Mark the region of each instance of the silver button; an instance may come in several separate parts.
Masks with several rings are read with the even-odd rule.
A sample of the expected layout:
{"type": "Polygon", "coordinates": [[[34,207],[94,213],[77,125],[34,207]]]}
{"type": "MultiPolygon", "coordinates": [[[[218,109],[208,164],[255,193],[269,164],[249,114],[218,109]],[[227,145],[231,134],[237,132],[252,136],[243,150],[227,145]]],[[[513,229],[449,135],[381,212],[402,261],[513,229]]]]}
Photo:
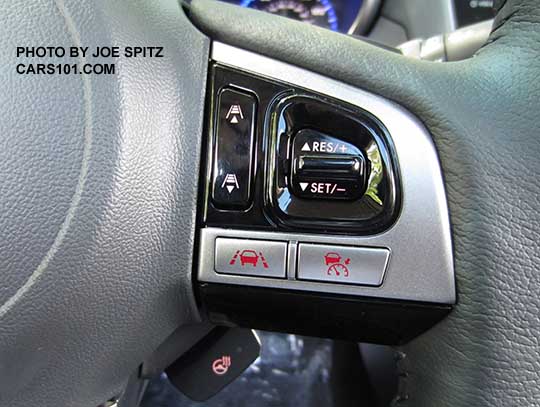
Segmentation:
{"type": "Polygon", "coordinates": [[[325,245],[311,244],[299,244],[298,275],[298,279],[303,280],[312,280],[348,284],[378,286],[382,284],[384,273],[388,262],[390,251],[383,248],[367,248],[325,245]]]}
{"type": "Polygon", "coordinates": [[[215,253],[215,269],[217,273],[255,276],[264,277],[272,277],[285,278],[286,274],[286,264],[287,242],[223,238],[216,238],[215,253]]]}

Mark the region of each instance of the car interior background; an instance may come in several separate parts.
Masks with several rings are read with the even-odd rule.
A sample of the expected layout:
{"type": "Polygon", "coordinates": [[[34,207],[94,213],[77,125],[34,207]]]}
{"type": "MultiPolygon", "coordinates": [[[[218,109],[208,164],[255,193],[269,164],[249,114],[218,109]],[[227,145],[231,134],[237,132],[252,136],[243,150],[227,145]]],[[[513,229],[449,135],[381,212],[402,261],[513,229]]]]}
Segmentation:
{"type": "Polygon", "coordinates": [[[0,406],[103,407],[262,406],[477,407],[540,406],[540,216],[538,117],[540,113],[540,3],[536,0],[114,0],[2,0],[0,8],[0,406]]]}

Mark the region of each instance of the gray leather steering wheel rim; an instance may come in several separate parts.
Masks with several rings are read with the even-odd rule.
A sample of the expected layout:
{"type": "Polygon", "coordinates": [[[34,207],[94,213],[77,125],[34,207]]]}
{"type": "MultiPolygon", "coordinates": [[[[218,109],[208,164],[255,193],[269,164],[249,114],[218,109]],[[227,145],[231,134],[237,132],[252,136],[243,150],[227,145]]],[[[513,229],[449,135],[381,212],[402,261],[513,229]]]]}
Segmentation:
{"type": "Polygon", "coordinates": [[[312,70],[394,100],[418,116],[432,133],[445,175],[455,249],[458,304],[447,319],[399,351],[400,389],[395,403],[416,406],[447,406],[538,405],[540,401],[540,299],[533,295],[540,289],[538,200],[540,185],[537,179],[540,144],[534,130],[539,113],[538,56],[540,8],[534,0],[510,0],[502,3],[489,43],[470,61],[444,64],[413,61],[347,37],[272,16],[206,0],[193,0],[189,13],[197,31],[174,0],[120,2],[94,1],[17,2],[10,0],[2,3],[2,69],[6,92],[0,93],[2,157],[1,225],[0,262],[6,282],[0,290],[0,405],[90,406],[120,394],[131,372],[178,326],[200,320],[192,290],[191,274],[206,73],[211,38],[312,70]],[[119,75],[97,78],[29,76],[14,74],[15,64],[26,61],[15,56],[15,47],[36,45],[40,42],[66,45],[162,45],[167,53],[164,59],[119,59],[119,75]]]}
{"type": "Polygon", "coordinates": [[[2,91],[0,95],[0,190],[0,267],[3,271],[0,298],[0,406],[96,406],[122,393],[129,376],[177,327],[200,319],[193,292],[191,276],[200,153],[209,40],[193,27],[176,1],[15,1],[7,0],[0,5],[2,91]],[[162,46],[164,58],[72,58],[16,56],[17,47],[34,46],[90,47],[162,46]],[[17,74],[17,64],[59,63],[78,64],[115,62],[116,75],[45,74],[35,75],[17,74]]]}

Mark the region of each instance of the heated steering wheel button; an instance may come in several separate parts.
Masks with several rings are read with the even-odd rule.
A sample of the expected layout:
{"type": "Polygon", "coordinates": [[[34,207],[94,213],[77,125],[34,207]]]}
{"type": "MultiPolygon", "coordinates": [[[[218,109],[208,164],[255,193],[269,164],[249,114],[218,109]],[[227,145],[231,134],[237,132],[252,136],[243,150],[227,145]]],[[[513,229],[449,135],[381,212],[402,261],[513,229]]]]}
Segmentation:
{"type": "Polygon", "coordinates": [[[374,286],[378,286],[382,284],[385,270],[388,263],[390,253],[388,249],[380,248],[348,247],[344,246],[335,246],[312,244],[299,244],[298,280],[308,280],[330,282],[344,284],[350,284],[374,286]]]}
{"type": "Polygon", "coordinates": [[[247,329],[218,327],[166,370],[170,380],[180,391],[190,398],[197,401],[204,401],[213,396],[243,373],[257,358],[260,352],[259,340],[251,330],[247,329]]]}
{"type": "Polygon", "coordinates": [[[286,264],[287,242],[223,238],[217,238],[215,249],[215,269],[216,273],[264,277],[285,278],[286,274],[286,264]]]}

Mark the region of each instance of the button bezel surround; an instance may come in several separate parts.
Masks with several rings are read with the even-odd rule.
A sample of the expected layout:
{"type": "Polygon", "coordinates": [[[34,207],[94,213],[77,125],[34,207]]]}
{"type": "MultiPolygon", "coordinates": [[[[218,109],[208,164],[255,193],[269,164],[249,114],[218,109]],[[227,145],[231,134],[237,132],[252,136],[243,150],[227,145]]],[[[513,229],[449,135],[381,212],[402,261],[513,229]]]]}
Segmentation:
{"type": "Polygon", "coordinates": [[[455,290],[452,270],[448,268],[448,258],[439,256],[419,258],[414,258],[415,248],[401,244],[395,240],[396,236],[392,237],[381,235],[361,238],[348,236],[322,235],[214,228],[203,228],[200,232],[199,248],[200,256],[197,278],[200,283],[217,283],[235,285],[337,294],[449,304],[455,303],[455,290]],[[336,281],[326,282],[307,280],[299,280],[296,276],[298,248],[300,243],[369,248],[382,248],[390,250],[390,254],[383,277],[383,285],[377,286],[343,284],[336,281]],[[287,272],[285,279],[269,277],[223,274],[215,272],[215,243],[217,238],[230,238],[273,241],[288,241],[287,272]]]}
{"type": "MultiPolygon", "coordinates": [[[[356,106],[368,112],[384,125],[393,144],[399,163],[401,187],[401,212],[390,228],[377,234],[367,235],[311,234],[305,233],[267,232],[276,229],[270,224],[258,223],[262,213],[257,210],[250,218],[238,213],[230,214],[225,223],[221,214],[213,212],[206,207],[201,219],[198,276],[199,282],[217,283],[225,285],[277,288],[295,292],[308,291],[324,294],[342,294],[354,296],[443,304],[455,304],[456,294],[450,225],[445,190],[438,156],[431,137],[423,124],[406,109],[387,99],[313,72],[254,53],[214,41],[211,56],[214,63],[229,68],[229,78],[239,82],[238,86],[250,88],[249,75],[264,78],[271,83],[274,91],[285,88],[288,84],[356,106]],[[263,239],[290,240],[327,244],[390,248],[391,256],[382,287],[371,287],[260,278],[222,275],[215,273],[213,263],[213,241],[216,236],[263,239]]],[[[256,150],[260,157],[265,153],[264,144],[260,144],[256,150]]],[[[261,179],[262,171],[255,171],[257,179],[261,179]]],[[[269,95],[258,95],[259,99],[272,97],[269,95]]],[[[259,122],[259,131],[264,130],[263,123],[259,122]]],[[[289,262],[297,260],[289,256],[289,262]]]]}

